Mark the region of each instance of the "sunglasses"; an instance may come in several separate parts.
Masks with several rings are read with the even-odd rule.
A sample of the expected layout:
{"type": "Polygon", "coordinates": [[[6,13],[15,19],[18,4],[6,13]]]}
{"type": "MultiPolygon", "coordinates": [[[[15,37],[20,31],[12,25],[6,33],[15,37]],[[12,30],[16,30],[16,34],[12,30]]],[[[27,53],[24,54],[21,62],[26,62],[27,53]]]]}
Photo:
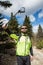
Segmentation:
{"type": "Polygon", "coordinates": [[[23,29],[28,29],[26,28],[20,28],[23,29]]]}

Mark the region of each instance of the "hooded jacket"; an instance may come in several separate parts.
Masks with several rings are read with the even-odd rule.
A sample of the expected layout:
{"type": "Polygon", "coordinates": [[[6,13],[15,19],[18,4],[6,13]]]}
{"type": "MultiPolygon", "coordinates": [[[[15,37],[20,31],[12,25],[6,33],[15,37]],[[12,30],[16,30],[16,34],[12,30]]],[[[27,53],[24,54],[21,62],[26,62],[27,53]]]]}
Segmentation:
{"type": "Polygon", "coordinates": [[[15,39],[17,44],[16,45],[16,55],[23,56],[25,56],[30,55],[30,51],[31,51],[31,55],[33,55],[33,52],[30,50],[32,46],[31,41],[29,37],[29,36],[22,34],[20,37],[15,34],[10,34],[10,37],[14,39],[15,39]]]}

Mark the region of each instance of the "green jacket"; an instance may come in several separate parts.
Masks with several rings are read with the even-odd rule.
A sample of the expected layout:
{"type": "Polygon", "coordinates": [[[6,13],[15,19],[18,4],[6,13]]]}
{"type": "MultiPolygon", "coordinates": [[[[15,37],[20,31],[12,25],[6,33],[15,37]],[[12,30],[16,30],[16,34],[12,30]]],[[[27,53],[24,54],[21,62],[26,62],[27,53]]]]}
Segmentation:
{"type": "Polygon", "coordinates": [[[10,34],[10,37],[16,40],[17,41],[16,44],[17,42],[16,47],[16,55],[23,56],[30,55],[31,42],[29,36],[27,36],[21,35],[20,39],[18,38],[20,37],[15,34],[10,34]],[[18,41],[18,39],[19,39],[19,40],[18,41]]]}

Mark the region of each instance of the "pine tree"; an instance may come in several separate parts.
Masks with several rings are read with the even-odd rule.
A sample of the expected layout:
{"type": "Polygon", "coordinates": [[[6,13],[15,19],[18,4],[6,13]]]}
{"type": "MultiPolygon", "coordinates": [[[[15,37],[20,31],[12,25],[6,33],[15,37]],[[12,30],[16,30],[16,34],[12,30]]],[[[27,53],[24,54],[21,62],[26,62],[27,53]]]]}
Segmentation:
{"type": "Polygon", "coordinates": [[[43,48],[43,30],[40,24],[39,24],[37,36],[36,40],[37,40],[36,44],[37,42],[36,47],[39,49],[43,48]]]}
{"type": "Polygon", "coordinates": [[[39,25],[38,29],[37,38],[43,38],[43,31],[41,25],[39,25]]]}
{"type": "Polygon", "coordinates": [[[18,33],[18,22],[16,18],[17,17],[13,17],[13,13],[11,13],[11,18],[8,25],[9,25],[8,28],[14,33],[18,33]]]}
{"type": "Polygon", "coordinates": [[[30,18],[26,16],[24,21],[23,25],[26,25],[28,29],[28,32],[27,32],[31,39],[32,35],[32,27],[31,23],[29,19],[30,18]]]}

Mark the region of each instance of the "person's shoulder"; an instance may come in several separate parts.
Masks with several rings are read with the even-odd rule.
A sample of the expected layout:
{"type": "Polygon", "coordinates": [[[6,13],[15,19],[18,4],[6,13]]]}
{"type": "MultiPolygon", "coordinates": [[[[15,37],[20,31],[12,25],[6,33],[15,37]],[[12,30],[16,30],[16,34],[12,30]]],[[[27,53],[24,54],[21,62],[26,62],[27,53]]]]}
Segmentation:
{"type": "Polygon", "coordinates": [[[31,41],[31,39],[28,35],[28,41],[31,41]]]}

